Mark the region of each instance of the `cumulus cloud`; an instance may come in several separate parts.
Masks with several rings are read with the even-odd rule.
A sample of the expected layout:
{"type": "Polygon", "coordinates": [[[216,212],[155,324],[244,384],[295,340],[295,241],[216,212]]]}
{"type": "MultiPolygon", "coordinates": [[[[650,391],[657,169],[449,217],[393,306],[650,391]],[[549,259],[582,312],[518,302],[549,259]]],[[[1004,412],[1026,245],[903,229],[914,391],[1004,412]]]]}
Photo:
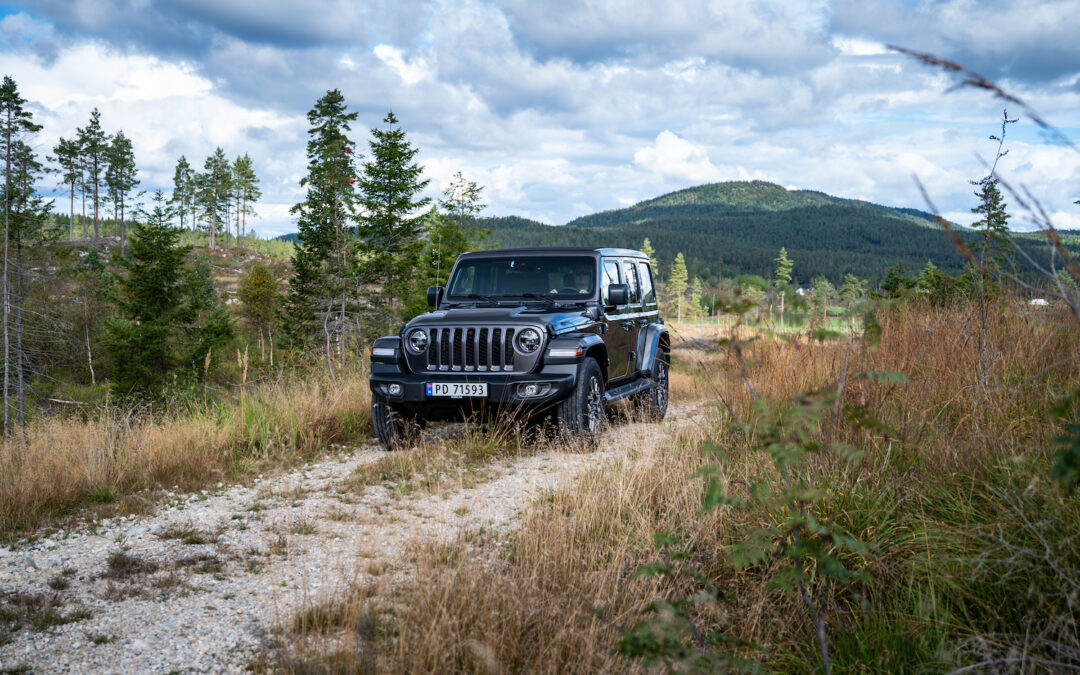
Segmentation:
{"type": "Polygon", "coordinates": [[[634,163],[661,176],[680,178],[692,183],[714,182],[721,179],[722,173],[711,161],[705,148],[686,141],[666,129],[658,135],[653,144],[639,149],[634,155],[634,163]]]}
{"type": "MultiPolygon", "coordinates": [[[[387,110],[393,109],[419,150],[434,197],[458,169],[484,186],[489,214],[518,214],[555,224],[702,182],[760,178],[893,205],[923,207],[911,175],[921,176],[942,208],[962,214],[973,201],[967,180],[978,175],[1001,105],[977,91],[947,93],[949,77],[884,49],[890,41],[936,52],[998,77],[1063,128],[1080,127],[1080,47],[1077,2],[1020,0],[856,3],[850,0],[758,0],[661,2],[618,0],[540,3],[517,0],[377,0],[368,3],[320,0],[301,9],[283,0],[145,2],[141,0],[37,0],[0,18],[0,55],[46,125],[41,150],[85,123],[93,106],[100,107],[106,127],[133,137],[144,187],[169,186],[174,160],[183,153],[197,165],[220,144],[230,156],[250,152],[264,183],[258,231],[277,233],[293,228],[287,209],[300,198],[299,178],[305,171],[306,111],[327,89],[338,88],[360,117],[351,134],[361,150],[387,110]]],[[[1047,207],[1068,220],[1080,175],[1074,152],[1042,142],[1026,120],[1010,131],[1009,175],[1048,199],[1047,207]]]]}

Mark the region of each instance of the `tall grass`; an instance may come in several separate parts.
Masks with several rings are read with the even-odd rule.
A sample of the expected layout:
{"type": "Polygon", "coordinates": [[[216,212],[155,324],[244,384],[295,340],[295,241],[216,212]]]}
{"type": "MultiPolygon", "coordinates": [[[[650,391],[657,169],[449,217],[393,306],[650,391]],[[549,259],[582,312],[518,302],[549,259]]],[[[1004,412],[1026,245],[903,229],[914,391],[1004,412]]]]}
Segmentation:
{"type": "MultiPolygon", "coordinates": [[[[802,392],[835,387],[847,363],[848,380],[842,404],[864,406],[867,416],[838,416],[834,435],[863,457],[853,462],[825,452],[800,469],[820,492],[814,515],[838,524],[870,546],[871,554],[855,564],[860,579],[836,594],[826,607],[829,649],[836,671],[905,672],[958,668],[1052,670],[1080,665],[1078,594],[1080,587],[1079,503],[1047,480],[1055,430],[1045,412],[1056,397],[1080,384],[1077,362],[1059,363],[1076,351],[1078,332],[1070,323],[1026,315],[1003,303],[995,307],[988,328],[988,375],[978,387],[977,315],[969,308],[898,307],[881,315],[881,344],[763,339],[745,345],[747,372],[758,393],[781,409],[802,392]],[[859,376],[871,371],[903,371],[908,382],[859,376]]],[[[671,559],[653,546],[653,534],[664,530],[690,557],[679,565],[692,565],[722,592],[719,600],[699,603],[693,617],[702,635],[718,630],[730,639],[719,647],[688,641],[688,651],[719,648],[783,672],[811,672],[820,667],[813,630],[802,602],[776,585],[782,567],[771,557],[745,569],[729,565],[729,548],[782,515],[763,509],[725,507],[707,514],[701,511],[703,484],[692,473],[713,459],[699,450],[706,435],[723,450],[719,466],[729,491],[736,496],[758,480],[776,481],[774,467],[741,423],[750,420],[753,408],[736,359],[715,359],[707,366],[718,403],[711,423],[633,450],[625,461],[597,468],[581,481],[530,507],[509,546],[462,541],[451,556],[444,548],[420,555],[413,580],[351,609],[355,615],[376,616],[396,630],[367,646],[378,651],[378,666],[389,672],[620,672],[642,668],[640,663],[612,653],[612,646],[656,598],[691,597],[702,588],[690,575],[634,579],[639,564],[671,559]]],[[[691,376],[680,378],[683,386],[698,387],[691,376]]]]}
{"type": "Polygon", "coordinates": [[[107,405],[85,419],[73,416],[45,418],[29,424],[25,434],[0,445],[0,535],[6,538],[39,526],[50,517],[89,503],[116,500],[138,491],[176,486],[188,490],[276,465],[287,465],[312,456],[329,443],[339,443],[366,437],[370,432],[369,391],[366,378],[355,372],[332,384],[327,376],[315,375],[256,385],[224,402],[190,400],[158,415],[107,405]]]}

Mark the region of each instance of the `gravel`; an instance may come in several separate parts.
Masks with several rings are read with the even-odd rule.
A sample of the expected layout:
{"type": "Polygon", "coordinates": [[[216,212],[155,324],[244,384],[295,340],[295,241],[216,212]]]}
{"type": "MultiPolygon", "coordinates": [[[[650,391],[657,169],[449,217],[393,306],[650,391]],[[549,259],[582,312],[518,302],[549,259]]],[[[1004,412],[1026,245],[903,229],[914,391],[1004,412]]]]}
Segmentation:
{"type": "MultiPolygon", "coordinates": [[[[194,494],[177,494],[153,516],[130,516],[101,521],[74,531],[54,532],[16,550],[0,546],[0,599],[18,594],[56,600],[62,604],[61,616],[85,609],[90,617],[38,631],[27,625],[11,633],[6,645],[0,623],[0,671],[25,666],[36,672],[241,672],[264,648],[266,634],[289,619],[298,608],[338,593],[373,570],[405,570],[408,549],[425,542],[452,541],[464,530],[509,531],[528,502],[545,491],[557,488],[599,462],[619,456],[641,441],[641,435],[671,434],[667,426],[620,425],[607,433],[600,449],[590,453],[549,452],[492,465],[489,479],[475,487],[396,495],[390,485],[371,486],[358,493],[342,487],[355,468],[385,456],[374,445],[342,450],[339,455],[290,472],[194,494]]],[[[696,417],[696,410],[684,407],[671,409],[673,424],[684,424],[696,417]]]]}

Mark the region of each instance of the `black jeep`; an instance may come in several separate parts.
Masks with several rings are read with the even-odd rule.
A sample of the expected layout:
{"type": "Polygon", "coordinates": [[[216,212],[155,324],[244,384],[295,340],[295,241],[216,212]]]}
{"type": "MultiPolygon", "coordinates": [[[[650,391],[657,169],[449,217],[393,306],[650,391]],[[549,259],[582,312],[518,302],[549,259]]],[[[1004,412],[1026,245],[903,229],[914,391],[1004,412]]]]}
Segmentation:
{"type": "Polygon", "coordinates": [[[436,310],[414,318],[396,335],[376,339],[372,349],[371,387],[373,423],[378,439],[388,450],[408,445],[413,432],[429,421],[461,421],[476,412],[488,415],[511,409],[528,421],[548,419],[573,436],[593,438],[605,423],[605,404],[628,397],[639,415],[656,421],[664,417],[668,403],[669,333],[659,315],[655,285],[647,255],[634,250],[552,247],[484,251],[462,254],[455,263],[446,288],[433,286],[427,290],[428,302],[436,310]]]}

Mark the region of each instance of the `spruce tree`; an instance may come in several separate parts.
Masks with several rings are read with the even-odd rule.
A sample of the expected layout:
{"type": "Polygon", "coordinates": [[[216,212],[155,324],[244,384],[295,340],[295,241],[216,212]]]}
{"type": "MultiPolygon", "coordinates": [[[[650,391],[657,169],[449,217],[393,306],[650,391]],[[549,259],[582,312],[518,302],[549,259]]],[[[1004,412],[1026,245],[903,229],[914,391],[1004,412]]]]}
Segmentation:
{"type": "Polygon", "coordinates": [[[650,265],[655,274],[659,274],[659,267],[658,262],[655,256],[655,251],[648,237],[646,237],[643,242],[641,248],[641,252],[648,256],[650,263],[650,265]]]}
{"type": "Polygon", "coordinates": [[[310,126],[307,146],[308,174],[300,181],[306,192],[304,201],[292,207],[291,212],[297,219],[299,234],[293,258],[294,273],[285,302],[283,327],[289,342],[299,345],[312,345],[321,332],[325,339],[328,364],[333,333],[337,335],[338,353],[342,355],[346,331],[350,328],[346,312],[357,285],[355,257],[350,250],[356,239],[355,216],[357,197],[354,188],[356,174],[354,144],[347,136],[358,113],[348,111],[342,95],[337,89],[329,91],[317,101],[307,116],[310,126]]]}
{"type": "Polygon", "coordinates": [[[980,272],[984,278],[992,271],[999,269],[1006,263],[1012,245],[1008,225],[1009,217],[998,184],[997,178],[989,176],[977,182],[978,188],[974,194],[980,202],[970,211],[981,216],[979,220],[972,224],[972,229],[981,230],[982,238],[976,248],[979,255],[980,272]]]}
{"type": "Polygon", "coordinates": [[[212,348],[222,345],[232,337],[232,324],[225,309],[218,300],[209,277],[209,266],[205,261],[187,266],[190,247],[181,245],[182,231],[171,223],[173,213],[159,190],[153,197],[154,206],[151,211],[139,213],[143,222],[136,221],[128,254],[120,263],[128,272],[118,283],[117,306],[120,316],[109,322],[107,348],[115,368],[114,390],[118,395],[155,396],[160,394],[169,374],[182,368],[190,373],[212,348]]]}
{"type": "Polygon", "coordinates": [[[667,284],[667,288],[669,296],[669,302],[674,302],[677,309],[677,321],[681,323],[683,303],[688,281],[688,273],[682,252],[679,252],[676,256],[670,272],[667,284]]]}
{"type": "Polygon", "coordinates": [[[774,261],[776,265],[774,274],[773,285],[777,292],[779,298],[780,314],[780,329],[783,333],[784,325],[785,297],[792,279],[793,261],[787,257],[786,248],[782,247],[778,256],[774,261]]]}
{"type": "Polygon", "coordinates": [[[406,138],[406,133],[398,124],[397,119],[391,111],[382,121],[389,127],[371,129],[370,160],[365,162],[359,182],[364,215],[361,221],[360,240],[367,273],[366,279],[375,290],[375,308],[385,307],[389,312],[388,320],[399,318],[398,305],[418,290],[416,275],[423,247],[421,238],[425,208],[430,204],[430,197],[417,197],[430,181],[420,178],[424,168],[413,160],[418,152],[406,138]]]}

